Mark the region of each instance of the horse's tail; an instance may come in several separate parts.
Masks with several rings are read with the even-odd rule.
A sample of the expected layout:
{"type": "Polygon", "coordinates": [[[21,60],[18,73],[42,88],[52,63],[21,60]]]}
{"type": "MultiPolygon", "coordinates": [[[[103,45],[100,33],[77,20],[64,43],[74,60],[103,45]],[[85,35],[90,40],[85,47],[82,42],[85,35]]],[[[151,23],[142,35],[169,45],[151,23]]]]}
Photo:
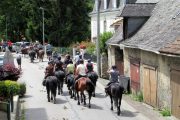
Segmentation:
{"type": "Polygon", "coordinates": [[[91,80],[89,79],[88,78],[86,82],[87,86],[87,89],[85,89],[89,92],[93,92],[95,90],[95,86],[91,80]]]}

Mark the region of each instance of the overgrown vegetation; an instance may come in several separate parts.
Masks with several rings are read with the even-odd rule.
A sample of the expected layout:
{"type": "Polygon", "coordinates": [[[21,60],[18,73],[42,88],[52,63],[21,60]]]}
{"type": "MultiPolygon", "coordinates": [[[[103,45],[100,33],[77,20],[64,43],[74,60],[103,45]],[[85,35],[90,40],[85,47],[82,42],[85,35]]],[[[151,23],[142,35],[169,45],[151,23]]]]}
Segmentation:
{"type": "Polygon", "coordinates": [[[162,116],[171,116],[171,113],[169,109],[167,108],[163,108],[160,112],[162,116]]]}
{"type": "Polygon", "coordinates": [[[10,96],[19,94],[20,88],[20,86],[17,82],[9,80],[5,80],[7,81],[0,81],[0,97],[5,98],[5,99],[10,97],[10,96]]]}
{"type": "Polygon", "coordinates": [[[141,92],[136,93],[138,94],[131,94],[131,98],[136,101],[143,102],[143,93],[141,92]]]}
{"type": "Polygon", "coordinates": [[[111,32],[104,32],[104,33],[100,35],[100,53],[106,53],[107,55],[107,50],[106,41],[112,37],[113,35],[113,33],[111,32]]]}
{"type": "Polygon", "coordinates": [[[19,94],[22,98],[25,94],[26,92],[26,84],[25,83],[21,83],[19,84],[20,88],[19,94]]]}

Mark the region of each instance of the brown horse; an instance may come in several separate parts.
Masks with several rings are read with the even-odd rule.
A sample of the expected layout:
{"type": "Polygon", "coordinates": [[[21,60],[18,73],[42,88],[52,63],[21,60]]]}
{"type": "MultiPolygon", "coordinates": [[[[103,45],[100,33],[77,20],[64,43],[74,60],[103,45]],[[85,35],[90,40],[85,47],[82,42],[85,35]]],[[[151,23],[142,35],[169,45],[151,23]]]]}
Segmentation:
{"type": "Polygon", "coordinates": [[[39,57],[38,55],[39,59],[39,63],[41,60],[43,63],[44,54],[45,54],[44,50],[40,49],[38,53],[39,53],[39,57]]]}
{"type": "Polygon", "coordinates": [[[29,47],[25,47],[27,48],[21,48],[22,57],[23,55],[25,58],[25,55],[28,55],[29,51],[29,47]]]}
{"type": "Polygon", "coordinates": [[[80,105],[79,96],[79,91],[81,95],[81,104],[83,101],[85,106],[86,104],[86,97],[84,93],[85,89],[88,93],[89,97],[89,109],[91,106],[90,102],[92,95],[93,90],[94,92],[95,87],[91,80],[89,78],[85,77],[82,77],[78,79],[75,83],[75,90],[77,94],[78,101],[78,105],[80,105]]]}

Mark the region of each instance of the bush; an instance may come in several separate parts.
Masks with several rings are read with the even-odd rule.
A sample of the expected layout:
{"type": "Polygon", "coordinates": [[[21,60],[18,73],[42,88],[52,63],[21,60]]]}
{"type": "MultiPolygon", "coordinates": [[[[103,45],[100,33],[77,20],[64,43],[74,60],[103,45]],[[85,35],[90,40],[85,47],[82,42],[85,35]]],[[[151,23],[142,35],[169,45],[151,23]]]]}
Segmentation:
{"type": "Polygon", "coordinates": [[[86,50],[86,53],[93,54],[94,54],[95,50],[96,47],[94,43],[87,41],[83,41],[80,43],[80,47],[83,46],[85,46],[86,50]]]}
{"type": "Polygon", "coordinates": [[[20,85],[20,89],[19,94],[21,97],[24,96],[25,92],[26,94],[26,85],[27,84],[23,83],[18,84],[20,85]]]}
{"type": "Polygon", "coordinates": [[[111,32],[104,32],[104,33],[100,35],[100,52],[102,53],[106,53],[107,55],[106,41],[112,37],[113,35],[113,33],[111,32]]]}
{"type": "Polygon", "coordinates": [[[13,81],[8,80],[4,81],[0,81],[0,97],[9,98],[10,96],[19,94],[20,88],[20,86],[17,82],[13,81]]]}

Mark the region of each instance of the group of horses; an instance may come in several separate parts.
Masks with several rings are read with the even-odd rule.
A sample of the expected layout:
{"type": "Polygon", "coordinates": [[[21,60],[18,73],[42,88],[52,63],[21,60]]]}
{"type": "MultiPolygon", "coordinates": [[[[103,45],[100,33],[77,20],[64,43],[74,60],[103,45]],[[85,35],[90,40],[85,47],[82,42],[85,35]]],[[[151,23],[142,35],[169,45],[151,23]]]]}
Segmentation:
{"type": "Polygon", "coordinates": [[[30,46],[22,48],[21,49],[21,54],[24,56],[29,55],[31,63],[32,61],[33,63],[35,58],[39,59],[39,63],[41,60],[43,62],[44,55],[45,53],[43,49],[44,48],[32,47],[34,46],[30,46]]]}
{"type": "MultiPolygon", "coordinates": [[[[46,87],[47,93],[48,102],[50,102],[52,100],[55,105],[56,101],[56,90],[58,90],[58,95],[62,94],[63,92],[63,84],[66,83],[69,91],[70,98],[73,98],[78,101],[77,104],[80,105],[81,103],[85,103],[83,104],[86,105],[86,96],[84,92],[87,91],[88,95],[88,98],[89,102],[88,107],[91,108],[91,100],[92,96],[95,97],[95,93],[96,83],[98,79],[98,75],[94,71],[90,72],[89,71],[85,77],[82,77],[77,80],[75,80],[76,76],[77,75],[73,73],[67,74],[62,70],[57,70],[59,71],[54,71],[54,74],[44,79],[45,83],[43,82],[46,87]]],[[[111,83],[108,88],[105,89],[105,93],[109,95],[111,100],[111,110],[113,110],[113,102],[114,100],[114,104],[117,108],[117,114],[120,115],[120,110],[122,95],[124,91],[124,88],[118,83],[111,83]]]]}
{"type": "MultiPolygon", "coordinates": [[[[86,105],[86,96],[84,92],[87,91],[89,100],[89,107],[90,109],[91,105],[90,101],[92,96],[96,97],[95,96],[95,90],[96,84],[98,77],[98,75],[94,71],[87,73],[87,76],[82,77],[77,80],[75,80],[76,75],[74,73],[70,73],[66,74],[67,73],[63,70],[60,69],[52,72],[54,73],[50,75],[50,76],[45,77],[45,79],[43,83],[46,87],[47,93],[48,102],[50,102],[52,100],[55,105],[56,101],[56,90],[58,90],[58,95],[62,94],[63,92],[63,84],[66,83],[67,85],[68,91],[69,89],[70,98],[73,98],[78,100],[78,106],[81,103],[85,103],[83,104],[86,105]],[[80,98],[81,98],[81,102],[80,102],[80,98]]],[[[55,66],[53,65],[51,66],[49,66],[45,68],[47,69],[50,67],[55,66]]],[[[45,71],[45,76],[46,76],[46,72],[45,71]]]]}

